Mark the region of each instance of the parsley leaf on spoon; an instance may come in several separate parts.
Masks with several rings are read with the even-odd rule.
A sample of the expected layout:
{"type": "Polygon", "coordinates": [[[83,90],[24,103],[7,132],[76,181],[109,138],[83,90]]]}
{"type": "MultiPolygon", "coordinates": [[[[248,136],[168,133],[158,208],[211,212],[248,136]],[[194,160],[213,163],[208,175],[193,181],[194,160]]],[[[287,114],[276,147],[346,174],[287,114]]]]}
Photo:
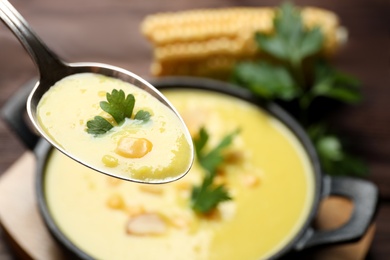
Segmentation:
{"type": "MultiPolygon", "coordinates": [[[[119,90],[113,89],[111,93],[107,93],[106,96],[107,101],[101,101],[100,104],[101,109],[111,115],[115,121],[118,125],[122,123],[126,118],[132,118],[134,108],[135,104],[135,99],[134,95],[130,94],[126,96],[123,90],[119,90]]],[[[87,131],[89,134],[98,135],[103,134],[107,132],[114,127],[108,120],[101,116],[95,116],[93,120],[89,120],[87,123],[87,131]]],[[[150,113],[144,110],[140,110],[135,114],[134,119],[139,120],[146,122],[150,119],[150,113]]]]}
{"type": "Polygon", "coordinates": [[[114,89],[111,94],[109,93],[106,94],[107,101],[102,101],[100,102],[100,106],[102,109],[113,117],[117,124],[120,124],[127,116],[127,118],[131,118],[133,111],[135,103],[135,99],[133,95],[131,94],[127,95],[125,98],[125,94],[123,90],[119,90],[114,89]]]}

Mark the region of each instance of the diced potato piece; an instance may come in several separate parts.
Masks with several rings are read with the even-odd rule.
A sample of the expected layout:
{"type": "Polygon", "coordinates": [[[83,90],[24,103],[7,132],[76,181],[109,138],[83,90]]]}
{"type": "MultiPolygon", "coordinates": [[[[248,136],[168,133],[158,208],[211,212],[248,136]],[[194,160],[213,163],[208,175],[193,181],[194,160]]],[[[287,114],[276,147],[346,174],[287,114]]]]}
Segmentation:
{"type": "Polygon", "coordinates": [[[113,177],[109,176],[106,176],[107,181],[108,185],[113,186],[111,187],[115,187],[123,183],[124,181],[118,178],[113,177]]]}
{"type": "Polygon", "coordinates": [[[141,191],[149,193],[155,195],[161,195],[163,192],[163,188],[161,186],[153,185],[142,185],[140,186],[139,187],[139,188],[141,191]]]}
{"type": "Polygon", "coordinates": [[[204,125],[204,118],[206,118],[206,112],[200,108],[195,109],[182,114],[182,117],[192,137],[195,137],[198,133],[199,129],[204,125]]]}
{"type": "Polygon", "coordinates": [[[158,214],[156,213],[143,213],[145,214],[141,214],[134,216],[128,221],[127,226],[127,233],[133,235],[160,235],[164,234],[167,230],[167,225],[163,218],[158,214]]]}
{"type": "Polygon", "coordinates": [[[146,212],[145,208],[141,205],[131,205],[133,206],[128,206],[126,210],[126,211],[130,217],[142,214],[146,212]]]}
{"type": "Polygon", "coordinates": [[[141,158],[143,157],[152,150],[153,145],[148,139],[144,138],[137,138],[126,136],[120,139],[118,143],[117,147],[115,151],[118,154],[124,157],[131,158],[141,158]]]}
{"type": "Polygon", "coordinates": [[[189,182],[180,180],[180,181],[175,182],[175,186],[177,190],[182,191],[186,191],[190,190],[190,189],[192,186],[193,185],[189,182]]]}
{"type": "Polygon", "coordinates": [[[255,187],[259,185],[260,183],[260,177],[258,175],[254,174],[242,174],[241,177],[241,181],[244,186],[249,187],[255,187]]]}
{"type": "Polygon", "coordinates": [[[123,209],[125,207],[125,203],[123,197],[119,194],[113,194],[108,198],[107,202],[107,206],[112,209],[123,209]]]}
{"type": "Polygon", "coordinates": [[[182,216],[174,216],[170,218],[170,221],[173,226],[180,229],[189,229],[191,226],[191,219],[188,218],[190,217],[182,216]]]}

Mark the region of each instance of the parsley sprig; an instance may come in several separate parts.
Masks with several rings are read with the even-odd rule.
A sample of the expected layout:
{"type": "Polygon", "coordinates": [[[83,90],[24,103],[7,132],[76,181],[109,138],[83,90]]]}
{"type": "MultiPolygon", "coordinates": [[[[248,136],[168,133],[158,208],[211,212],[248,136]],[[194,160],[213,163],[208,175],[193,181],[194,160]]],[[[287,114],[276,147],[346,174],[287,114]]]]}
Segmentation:
{"type": "Polygon", "coordinates": [[[326,123],[324,117],[327,113],[319,113],[319,108],[324,110],[324,102],[328,101],[332,104],[354,104],[361,101],[360,84],[357,79],[334,68],[325,58],[323,51],[325,38],[319,27],[308,28],[303,24],[300,9],[288,2],[281,5],[274,16],[274,33],[257,33],[253,36],[259,48],[263,54],[260,61],[247,61],[237,64],[233,72],[232,79],[236,84],[247,88],[255,94],[268,100],[272,100],[277,102],[293,113],[293,114],[307,130],[315,145],[325,171],[330,174],[345,175],[357,174],[364,175],[366,168],[359,159],[347,153],[346,145],[341,138],[331,131],[326,123]]]}
{"type": "Polygon", "coordinates": [[[336,134],[331,131],[327,125],[323,124],[314,124],[309,127],[307,131],[313,142],[317,151],[319,157],[321,161],[322,166],[325,172],[336,176],[349,175],[354,175],[359,177],[363,177],[367,174],[368,170],[367,166],[361,159],[346,152],[345,145],[346,147],[346,143],[342,143],[340,139],[336,134]]]}
{"type": "MultiPolygon", "coordinates": [[[[111,93],[106,93],[106,97],[107,101],[101,101],[100,104],[101,109],[111,115],[117,124],[118,125],[122,123],[126,118],[132,118],[134,108],[135,104],[135,99],[134,95],[130,94],[126,96],[123,90],[119,90],[113,89],[111,93]]],[[[87,131],[89,134],[98,135],[104,134],[114,127],[108,120],[101,116],[95,116],[93,120],[89,120],[87,123],[87,131]]],[[[134,120],[140,120],[146,123],[150,118],[150,113],[143,110],[139,110],[134,116],[134,120]]]]}
{"type": "Polygon", "coordinates": [[[209,139],[209,135],[204,127],[202,127],[197,137],[193,139],[197,159],[199,163],[205,171],[205,175],[200,186],[194,186],[192,191],[191,198],[192,207],[195,212],[203,214],[207,214],[217,207],[218,204],[224,201],[230,200],[231,198],[225,186],[214,184],[214,179],[217,173],[218,168],[220,167],[224,160],[223,152],[232,142],[238,131],[234,131],[234,132],[225,136],[219,143],[219,144],[209,151],[207,152],[205,148],[209,139]]]}

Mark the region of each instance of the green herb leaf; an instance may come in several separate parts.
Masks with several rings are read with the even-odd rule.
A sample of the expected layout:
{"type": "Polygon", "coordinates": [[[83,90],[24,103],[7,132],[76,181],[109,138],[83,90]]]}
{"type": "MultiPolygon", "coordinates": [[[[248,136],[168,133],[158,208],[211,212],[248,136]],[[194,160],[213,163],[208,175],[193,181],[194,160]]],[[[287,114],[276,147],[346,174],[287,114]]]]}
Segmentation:
{"type": "Polygon", "coordinates": [[[329,134],[327,129],[325,125],[320,124],[318,125],[313,125],[308,129],[308,133],[312,140],[315,145],[324,172],[330,175],[350,175],[362,177],[368,174],[368,167],[362,160],[347,153],[341,139],[333,134],[329,134]]]}
{"type": "Polygon", "coordinates": [[[151,116],[149,112],[144,110],[140,110],[135,114],[134,119],[144,121],[142,122],[147,122],[150,118],[151,116]]]}
{"type": "Polygon", "coordinates": [[[203,138],[207,138],[206,139],[200,142],[198,141],[194,143],[195,147],[199,144],[202,144],[202,148],[196,148],[195,149],[200,151],[197,151],[198,160],[201,166],[208,172],[212,174],[214,174],[216,171],[218,167],[223,161],[224,159],[223,154],[223,150],[229,146],[232,142],[235,135],[237,135],[238,131],[238,130],[224,137],[218,145],[208,153],[205,153],[203,147],[204,149],[205,145],[209,138],[207,132],[202,126],[201,131],[202,133],[203,131],[203,138]]]}
{"type": "MultiPolygon", "coordinates": [[[[115,122],[119,125],[127,118],[131,119],[133,111],[135,104],[135,100],[134,95],[130,94],[126,96],[123,90],[119,90],[113,89],[111,93],[107,93],[106,96],[107,101],[101,101],[100,104],[101,109],[109,114],[114,118],[115,122]]],[[[114,127],[109,121],[100,116],[95,116],[93,120],[89,120],[87,123],[87,133],[97,135],[103,134],[107,132],[114,127]]],[[[143,110],[139,110],[135,115],[134,119],[141,120],[145,122],[149,120],[151,116],[149,112],[143,110]]]]}
{"type": "Polygon", "coordinates": [[[135,99],[133,95],[131,94],[127,95],[125,98],[125,94],[123,90],[119,90],[114,89],[111,93],[112,94],[108,93],[106,95],[107,101],[104,101],[100,102],[100,106],[104,111],[108,113],[113,117],[117,124],[120,124],[127,116],[127,118],[131,118],[131,117],[135,103],[135,99]]]}
{"type": "Polygon", "coordinates": [[[361,100],[361,95],[359,87],[360,84],[358,80],[351,76],[340,72],[336,70],[329,65],[323,62],[319,62],[316,67],[315,74],[315,82],[313,86],[310,91],[313,97],[320,96],[324,96],[328,97],[347,103],[355,103],[361,100]]]}
{"type": "Polygon", "coordinates": [[[334,136],[324,136],[317,141],[317,151],[323,156],[331,160],[338,161],[336,160],[341,160],[343,156],[343,154],[341,150],[341,144],[339,140],[339,139],[334,136]]]}
{"type": "Polygon", "coordinates": [[[341,141],[337,137],[333,136],[324,136],[316,143],[316,147],[320,158],[321,164],[325,172],[330,175],[335,175],[339,176],[344,175],[352,175],[362,177],[368,174],[368,170],[367,166],[363,161],[358,158],[351,155],[345,153],[341,141]]]}
{"type": "Polygon", "coordinates": [[[89,120],[87,123],[87,132],[90,134],[98,135],[103,134],[110,130],[110,129],[114,127],[104,118],[100,116],[95,116],[93,120],[89,120]]]}
{"type": "Polygon", "coordinates": [[[210,136],[203,126],[199,132],[198,137],[193,139],[197,156],[199,163],[205,171],[205,176],[200,186],[194,186],[191,195],[191,202],[193,210],[199,213],[207,213],[216,208],[219,203],[231,199],[227,191],[223,185],[214,185],[213,182],[215,176],[218,168],[222,164],[224,159],[223,154],[224,150],[232,143],[234,137],[238,132],[238,130],[226,136],[220,141],[218,145],[208,152],[204,151],[210,136]]]}
{"type": "Polygon", "coordinates": [[[231,200],[231,198],[228,193],[225,187],[221,185],[214,187],[210,185],[206,185],[204,184],[200,187],[194,187],[191,197],[192,199],[192,207],[195,212],[200,213],[207,213],[211,211],[216,208],[219,203],[224,201],[231,200]]]}
{"type": "Polygon", "coordinates": [[[247,62],[238,64],[235,68],[233,76],[235,81],[239,84],[248,87],[253,92],[260,96],[270,99],[279,98],[285,100],[290,100],[299,95],[300,91],[289,71],[285,67],[268,64],[264,62],[254,63],[256,62],[247,62]]]}
{"type": "MultiPolygon", "coordinates": [[[[325,38],[319,28],[308,29],[303,23],[300,10],[290,3],[284,3],[277,11],[273,21],[274,27],[273,33],[256,33],[254,37],[260,51],[267,55],[262,55],[260,63],[246,61],[236,65],[232,77],[233,81],[238,85],[247,88],[253,93],[264,98],[278,102],[291,110],[300,122],[307,130],[315,145],[325,172],[332,175],[363,175],[368,171],[363,162],[347,153],[343,143],[335,134],[329,134],[323,125],[313,125],[311,115],[317,111],[310,111],[317,97],[325,97],[350,104],[355,103],[361,100],[361,95],[359,87],[360,83],[353,77],[334,69],[321,53],[325,38]]],[[[315,118],[316,122],[323,118],[315,118]]]]}
{"type": "Polygon", "coordinates": [[[198,159],[203,157],[202,152],[209,138],[209,134],[208,133],[204,127],[201,127],[197,137],[192,139],[194,143],[196,155],[198,159]]]}
{"type": "Polygon", "coordinates": [[[299,66],[305,58],[318,52],[322,48],[323,42],[323,36],[319,28],[316,28],[309,30],[303,25],[299,10],[290,3],[284,3],[276,14],[274,21],[275,34],[256,33],[256,40],[263,51],[282,60],[288,61],[292,66],[299,66]]]}

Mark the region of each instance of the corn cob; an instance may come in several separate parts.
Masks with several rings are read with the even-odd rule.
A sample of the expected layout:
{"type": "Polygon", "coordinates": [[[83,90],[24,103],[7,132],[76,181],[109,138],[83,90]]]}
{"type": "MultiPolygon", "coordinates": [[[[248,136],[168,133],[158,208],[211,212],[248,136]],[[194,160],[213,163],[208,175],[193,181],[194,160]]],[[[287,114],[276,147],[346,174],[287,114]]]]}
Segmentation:
{"type": "MultiPolygon", "coordinates": [[[[143,34],[153,45],[153,61],[151,69],[152,74],[156,76],[171,75],[188,75],[222,77],[230,72],[235,63],[242,60],[253,59],[262,54],[254,41],[254,32],[272,33],[273,29],[273,20],[276,8],[235,7],[237,8],[208,9],[192,10],[173,13],[163,13],[146,16],[141,28],[143,34]]],[[[301,13],[304,24],[309,28],[319,26],[325,36],[324,53],[331,54],[339,47],[338,32],[340,28],[338,18],[334,13],[321,9],[308,7],[302,9],[301,13]]]]}

